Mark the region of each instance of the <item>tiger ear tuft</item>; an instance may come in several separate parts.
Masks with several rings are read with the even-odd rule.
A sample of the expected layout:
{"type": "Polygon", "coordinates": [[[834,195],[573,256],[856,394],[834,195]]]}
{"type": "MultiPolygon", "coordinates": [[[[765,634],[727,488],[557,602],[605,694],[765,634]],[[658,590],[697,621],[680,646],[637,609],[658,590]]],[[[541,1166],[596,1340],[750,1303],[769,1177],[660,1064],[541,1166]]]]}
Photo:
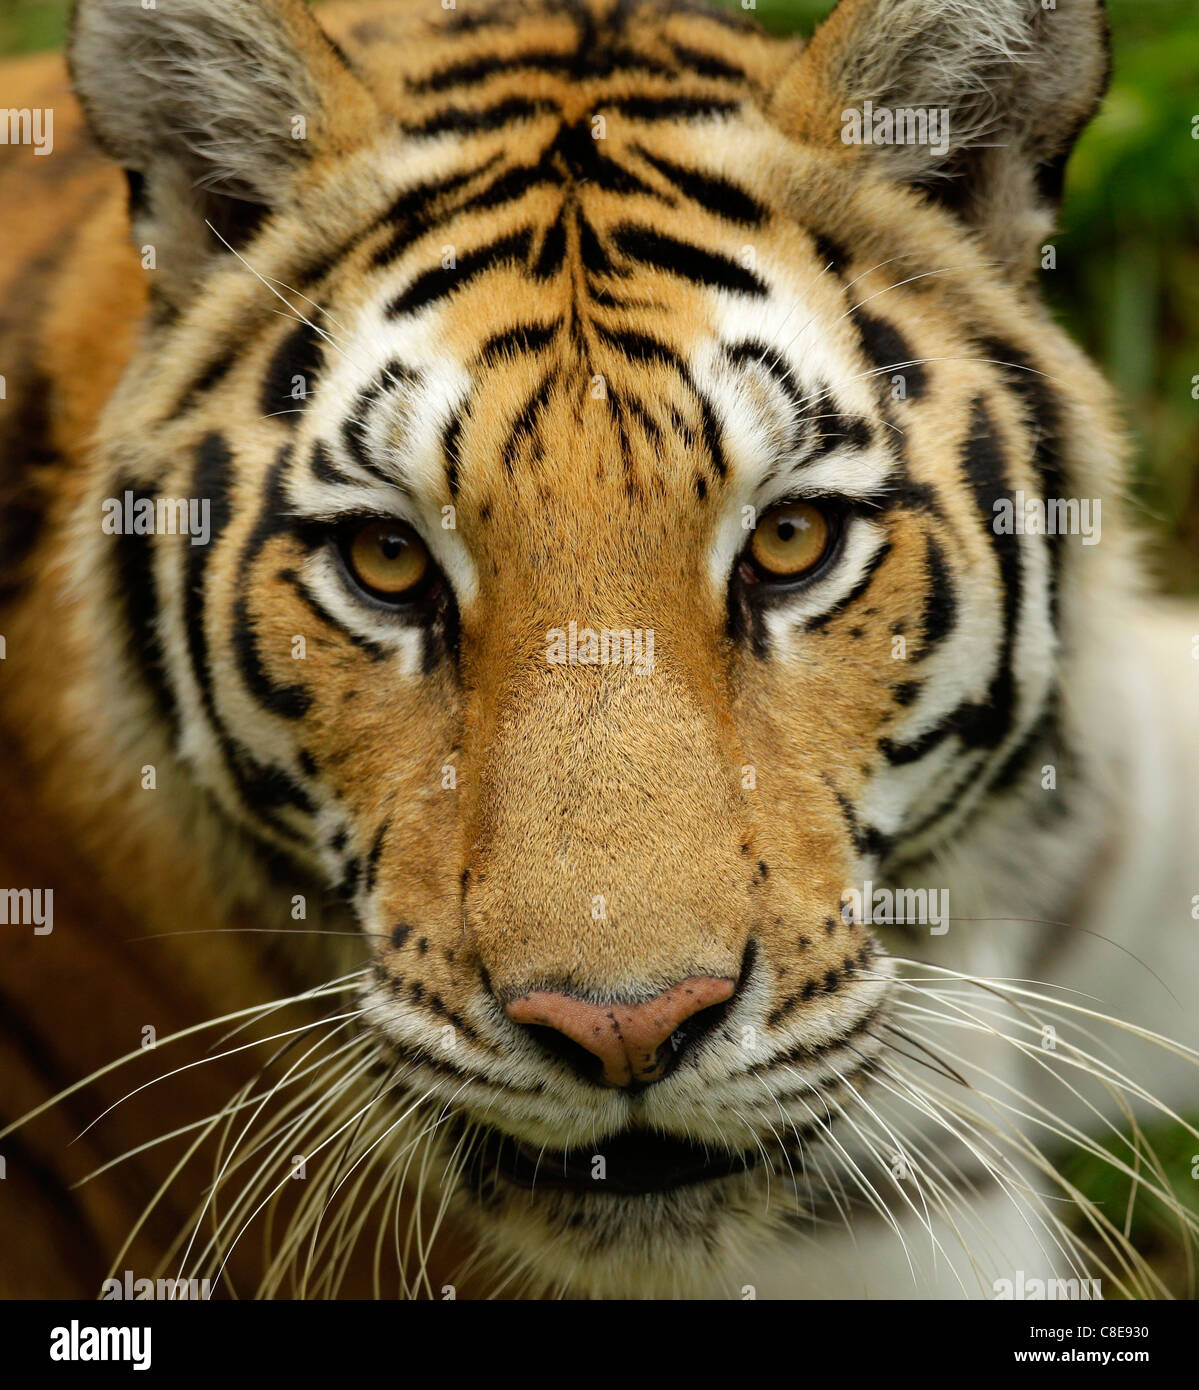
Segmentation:
{"type": "Polygon", "coordinates": [[[775,116],[790,135],[804,142],[838,148],[847,158],[866,162],[882,176],[920,188],[978,230],[1000,256],[1023,270],[1031,252],[1052,226],[1067,157],[1102,100],[1110,75],[1110,47],[1104,0],[842,0],[783,79],[774,101],[775,116]]]}
{"type": "Polygon", "coordinates": [[[301,0],[159,0],[144,8],[141,0],[75,0],[68,51],[73,82],[97,141],[128,172],[133,216],[156,223],[177,240],[190,222],[198,254],[220,249],[203,224],[209,220],[234,245],[245,240],[265,211],[283,204],[304,167],[322,151],[361,142],[361,132],[370,127],[375,104],[301,0]]]}

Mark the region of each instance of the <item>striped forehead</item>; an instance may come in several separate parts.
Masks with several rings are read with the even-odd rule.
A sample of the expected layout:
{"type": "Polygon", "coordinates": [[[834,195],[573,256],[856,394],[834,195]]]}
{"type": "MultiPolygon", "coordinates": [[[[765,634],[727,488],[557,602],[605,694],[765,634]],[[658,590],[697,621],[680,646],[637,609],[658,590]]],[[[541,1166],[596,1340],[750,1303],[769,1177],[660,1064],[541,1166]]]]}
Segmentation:
{"type": "MultiPolygon", "coordinates": [[[[798,494],[872,496],[883,490],[895,465],[878,417],[878,396],[870,374],[863,371],[843,301],[814,253],[804,263],[763,268],[753,295],[695,282],[684,298],[625,329],[609,315],[600,334],[580,341],[570,328],[589,307],[553,295],[507,314],[508,328],[493,332],[496,300],[509,304],[515,267],[503,266],[458,286],[447,276],[442,293],[396,314],[426,270],[417,262],[382,277],[352,316],[338,314],[325,342],[321,385],[305,415],[312,467],[296,500],[304,509],[397,513],[425,532],[441,533],[443,564],[473,593],[473,564],[444,515],[460,494],[517,484],[509,451],[530,406],[553,382],[574,380],[577,396],[619,424],[627,402],[635,401],[643,442],[693,454],[693,468],[664,481],[691,506],[710,498],[715,515],[714,572],[724,574],[744,539],[742,511],[798,494]],[[507,429],[490,429],[481,448],[470,423],[482,409],[507,418],[507,429]],[[694,428],[681,437],[679,403],[694,428]],[[610,377],[612,391],[588,389],[610,377]]],[[[579,423],[558,413],[540,445],[565,496],[580,469],[579,423]]]]}

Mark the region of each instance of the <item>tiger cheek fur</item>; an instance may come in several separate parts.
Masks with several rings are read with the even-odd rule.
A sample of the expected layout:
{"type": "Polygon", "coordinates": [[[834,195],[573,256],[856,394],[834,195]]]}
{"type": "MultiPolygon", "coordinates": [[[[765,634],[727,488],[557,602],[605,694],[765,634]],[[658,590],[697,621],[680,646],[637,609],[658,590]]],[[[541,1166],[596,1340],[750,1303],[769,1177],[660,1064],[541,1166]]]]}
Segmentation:
{"type": "MultiPolygon", "coordinates": [[[[148,294],[127,265],[111,277],[114,318],[146,317],[103,412],[93,383],[72,399],[98,440],[61,525],[75,540],[73,630],[99,701],[171,768],[169,813],[184,829],[214,814],[213,871],[262,912],[303,890],[367,950],[356,1004],[390,1103],[416,1108],[447,1153],[444,1201],[501,1261],[527,1259],[534,1283],[604,1294],[698,1289],[752,1235],[774,1230],[758,1199],[778,1177],[813,1220],[838,1198],[795,1179],[814,1138],[879,1072],[896,1001],[899,937],[846,911],[847,890],[942,872],[943,855],[1005,835],[1014,862],[1050,839],[1025,811],[1036,768],[1060,748],[1062,654],[1083,645],[1082,596],[1120,588],[1129,562],[1114,499],[1102,558],[1061,537],[1000,535],[993,508],[1010,494],[1111,492],[1119,446],[1104,386],[1034,297],[1028,275],[1053,214],[1055,172],[1101,97],[1107,69],[1102,7],[1091,0],[952,0],[845,0],[809,45],[767,38],[737,16],[650,3],[340,4],[311,15],[297,0],[187,0],[142,13],[115,0],[79,0],[70,55],[94,135],[125,171],[135,246],[155,251],[148,294]],[[935,78],[956,124],[954,150],[846,144],[841,113],[861,96],[912,104],[935,78]],[[96,535],[96,513],[125,495],[135,503],[194,497],[208,504],[208,537],[96,535]],[[611,1196],[589,1187],[591,1160],[612,1149],[611,1196]]],[[[1041,915],[1050,918],[1077,884],[1086,847],[1062,850],[1041,915]]],[[[105,191],[105,225],[119,221],[116,186],[105,191]]]]}

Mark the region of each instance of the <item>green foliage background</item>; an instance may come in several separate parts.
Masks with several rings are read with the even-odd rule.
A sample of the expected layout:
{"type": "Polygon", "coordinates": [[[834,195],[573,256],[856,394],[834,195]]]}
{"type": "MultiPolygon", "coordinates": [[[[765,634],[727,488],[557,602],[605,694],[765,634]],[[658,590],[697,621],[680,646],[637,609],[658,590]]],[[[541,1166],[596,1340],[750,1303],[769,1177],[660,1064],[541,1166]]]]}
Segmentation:
{"type": "MultiPolygon", "coordinates": [[[[1115,55],[1114,80],[1104,109],[1084,135],[1070,164],[1057,246],[1057,270],[1043,274],[1047,294],[1060,317],[1103,368],[1121,396],[1135,449],[1136,491],[1153,543],[1153,558],[1161,584],[1172,592],[1199,593],[1199,400],[1192,399],[1192,379],[1199,381],[1199,141],[1191,132],[1199,133],[1199,0],[1108,0],[1115,55]]],[[[66,0],[0,0],[0,56],[58,46],[65,31],[66,0]]],[[[1169,1225],[1142,1200],[1131,1213],[1133,1235],[1179,1293],[1187,1294],[1189,1281],[1181,1247],[1169,1225]]],[[[1164,1126],[1146,1133],[1179,1197],[1199,1212],[1199,1183],[1190,1176],[1196,1144],[1184,1129],[1164,1126]]],[[[1111,1168],[1085,1156],[1068,1160],[1069,1177],[1121,1225],[1128,1202],[1128,1181],[1111,1168]]],[[[757,0],[754,14],[775,32],[808,32],[832,7],[832,0],[757,0]]]]}

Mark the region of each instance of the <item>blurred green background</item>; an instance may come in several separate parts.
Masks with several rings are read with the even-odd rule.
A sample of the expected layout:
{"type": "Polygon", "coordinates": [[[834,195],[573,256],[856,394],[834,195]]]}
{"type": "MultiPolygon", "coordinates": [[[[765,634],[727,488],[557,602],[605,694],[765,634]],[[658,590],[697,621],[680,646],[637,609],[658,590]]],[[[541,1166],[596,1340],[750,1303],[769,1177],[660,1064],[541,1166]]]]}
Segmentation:
{"type": "MultiPolygon", "coordinates": [[[[1118,390],[1136,449],[1136,495],[1153,541],[1152,559],[1162,587],[1172,592],[1199,593],[1199,401],[1192,398],[1192,378],[1199,378],[1199,139],[1192,138],[1192,126],[1199,118],[1199,0],[1108,0],[1115,50],[1115,78],[1104,110],[1082,138],[1070,167],[1057,247],[1057,269],[1041,276],[1057,314],[1104,369],[1118,390]]],[[[62,42],[68,0],[0,0],[0,55],[56,46],[62,42]]],[[[767,27],[778,32],[808,32],[832,7],[832,0],[756,0],[755,16],[767,27]]],[[[724,0],[735,9],[741,0],[724,0]]]]}
{"type": "MultiPolygon", "coordinates": [[[[1136,497],[1153,540],[1152,557],[1163,589],[1199,594],[1199,401],[1192,397],[1192,378],[1199,379],[1199,140],[1191,137],[1199,127],[1199,0],[1108,0],[1115,54],[1114,80],[1104,109],[1082,138],[1070,166],[1057,246],[1057,269],[1041,276],[1056,312],[1117,386],[1136,447],[1136,497]]],[[[63,38],[67,0],[0,0],[0,55],[58,46],[63,38]]],[[[1149,1202],[1137,1202],[1132,1217],[1133,1237],[1179,1294],[1189,1293],[1185,1255],[1174,1231],[1149,1202]]],[[[1146,1132],[1181,1200],[1199,1212],[1199,1184],[1191,1176],[1192,1153],[1199,1147],[1183,1129],[1167,1126],[1146,1132]]],[[[1121,1224],[1127,1204],[1128,1182],[1102,1163],[1081,1156],[1066,1163],[1071,1178],[1121,1224]]],[[[757,0],[755,15],[767,28],[779,32],[807,32],[832,8],[832,0],[757,0]]]]}

